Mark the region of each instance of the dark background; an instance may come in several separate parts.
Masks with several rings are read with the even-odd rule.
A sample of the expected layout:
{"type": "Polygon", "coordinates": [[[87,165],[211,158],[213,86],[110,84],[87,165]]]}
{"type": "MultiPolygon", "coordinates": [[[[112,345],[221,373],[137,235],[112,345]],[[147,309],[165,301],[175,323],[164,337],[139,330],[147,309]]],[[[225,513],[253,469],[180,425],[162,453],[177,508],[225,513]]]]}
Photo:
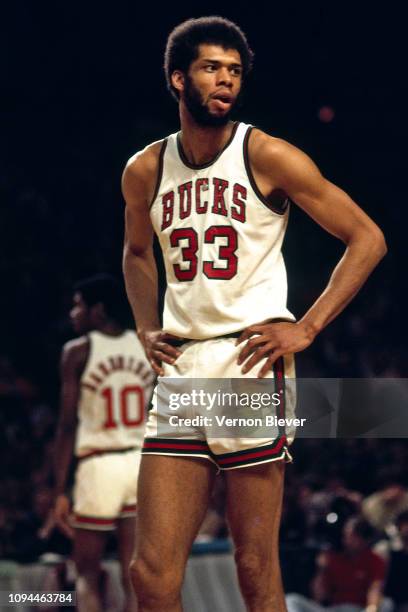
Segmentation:
{"type": "MultiPolygon", "coordinates": [[[[407,118],[406,55],[403,17],[391,5],[365,8],[341,3],[266,4],[201,3],[160,6],[155,3],[32,2],[21,0],[3,6],[1,18],[0,61],[2,88],[0,112],[1,129],[0,214],[1,275],[0,350],[3,371],[11,368],[51,400],[57,389],[57,365],[61,344],[72,335],[66,320],[74,280],[97,271],[120,273],[123,226],[123,203],[120,192],[120,175],[128,157],[147,144],[178,129],[177,107],[166,91],[162,65],[164,47],[169,30],[185,18],[217,13],[236,21],[243,28],[257,57],[239,117],[306,150],[328,178],[346,190],[384,229],[390,252],[350,308],[317,339],[313,347],[300,360],[300,372],[325,376],[396,376],[404,374],[406,335],[404,299],[406,258],[405,249],[407,214],[405,181],[407,168],[406,137],[407,118]],[[333,121],[322,122],[317,114],[324,105],[334,109],[333,121]]],[[[325,233],[293,206],[285,247],[290,289],[289,303],[296,315],[300,317],[325,285],[343,245],[325,233]]]]}

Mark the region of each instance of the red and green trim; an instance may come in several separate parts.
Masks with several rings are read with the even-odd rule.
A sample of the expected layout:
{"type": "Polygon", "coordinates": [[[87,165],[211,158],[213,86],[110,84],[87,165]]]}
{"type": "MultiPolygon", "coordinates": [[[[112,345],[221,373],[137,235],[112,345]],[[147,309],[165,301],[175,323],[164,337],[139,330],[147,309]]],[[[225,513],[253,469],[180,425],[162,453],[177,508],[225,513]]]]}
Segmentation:
{"type": "Polygon", "coordinates": [[[144,444],[142,450],[142,454],[155,454],[196,455],[206,455],[210,456],[212,454],[207,443],[204,441],[198,440],[174,439],[152,438],[145,438],[144,444]]]}
{"type": "Polygon", "coordinates": [[[238,467],[242,467],[264,462],[276,460],[283,458],[286,454],[286,448],[287,442],[285,436],[278,438],[269,444],[236,452],[219,455],[216,455],[216,460],[221,469],[232,469],[238,467]]]}
{"type": "MultiPolygon", "coordinates": [[[[286,390],[285,386],[284,363],[284,357],[279,357],[273,365],[274,378],[275,386],[275,392],[279,394],[280,402],[276,408],[276,416],[279,418],[285,418],[286,414],[286,390]]],[[[279,433],[279,437],[285,436],[286,433],[285,426],[278,426],[279,433]]]]}
{"type": "Polygon", "coordinates": [[[119,517],[117,518],[121,519],[135,516],[136,514],[137,505],[135,504],[128,504],[130,505],[123,506],[121,510],[120,509],[119,517]]]}
{"type": "Polygon", "coordinates": [[[116,525],[116,518],[98,517],[94,517],[86,516],[75,514],[74,519],[72,524],[76,528],[88,529],[97,530],[110,530],[115,529],[116,525]]]}

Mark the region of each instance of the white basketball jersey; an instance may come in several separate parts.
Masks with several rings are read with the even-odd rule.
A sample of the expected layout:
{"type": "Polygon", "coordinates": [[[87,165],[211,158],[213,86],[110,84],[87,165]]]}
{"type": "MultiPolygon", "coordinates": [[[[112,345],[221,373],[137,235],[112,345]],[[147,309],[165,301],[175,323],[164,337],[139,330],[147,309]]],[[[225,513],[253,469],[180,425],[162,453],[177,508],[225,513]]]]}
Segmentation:
{"type": "Polygon", "coordinates": [[[141,447],[144,435],[146,402],[150,399],[154,375],[147,360],[142,346],[135,332],[128,330],[119,336],[111,336],[94,331],[89,334],[89,356],[80,383],[81,387],[78,409],[78,417],[79,421],[76,440],[76,455],[80,457],[99,450],[115,450],[130,447],[141,447]]]}
{"type": "Polygon", "coordinates": [[[273,318],[295,319],[286,307],[287,293],[286,272],[281,250],[288,219],[288,209],[276,212],[270,209],[257,188],[248,163],[247,146],[251,126],[237,122],[227,145],[212,162],[199,166],[189,163],[183,153],[178,134],[172,134],[164,142],[160,158],[160,166],[157,190],[151,208],[151,219],[163,251],[167,280],[163,326],[166,331],[190,339],[205,339],[239,331],[249,325],[273,318]]]}

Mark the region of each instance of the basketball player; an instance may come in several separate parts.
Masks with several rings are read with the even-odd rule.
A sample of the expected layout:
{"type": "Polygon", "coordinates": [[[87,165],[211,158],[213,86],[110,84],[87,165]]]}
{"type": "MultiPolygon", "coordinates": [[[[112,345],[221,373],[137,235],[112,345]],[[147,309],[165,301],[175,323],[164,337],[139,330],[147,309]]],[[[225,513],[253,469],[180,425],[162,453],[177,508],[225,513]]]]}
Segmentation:
{"type": "MultiPolygon", "coordinates": [[[[186,20],[169,35],[165,56],[165,70],[169,89],[178,101],[182,131],[150,145],[130,159],[123,175],[123,191],[127,206],[124,269],[127,291],[137,323],[138,333],[163,392],[179,377],[247,379],[274,377],[282,392],[284,374],[294,376],[293,354],[307,348],[322,329],[340,313],[358,291],[386,251],[383,233],[347,194],[324,178],[311,160],[297,148],[248,125],[229,120],[251,66],[252,53],[241,30],[232,22],[219,17],[186,20]],[[344,242],[346,249],[323,293],[298,322],[286,308],[286,276],[281,250],[291,200],[327,231],[344,242]],[[168,278],[162,329],[157,306],[157,273],[152,247],[153,232],[159,237],[168,278]]],[[[190,548],[205,513],[216,469],[226,469],[228,516],[241,590],[249,611],[282,612],[285,608],[278,558],[278,536],[288,439],[284,430],[272,431],[270,439],[223,439],[209,436],[205,426],[178,430],[166,425],[167,415],[156,392],[148,421],[139,479],[137,548],[130,572],[141,611],[174,612],[181,610],[180,591],[190,548]]]]}
{"type": "Polygon", "coordinates": [[[55,461],[56,494],[55,515],[60,528],[74,539],[74,559],[77,571],[77,593],[79,610],[89,612],[102,611],[99,589],[100,581],[100,563],[109,531],[117,528],[118,543],[127,611],[137,610],[129,579],[128,570],[134,543],[134,519],[136,508],[136,489],[141,447],[143,438],[145,405],[150,396],[153,374],[136,334],[122,326],[124,295],[114,278],[107,275],[99,275],[82,281],[76,285],[70,317],[75,331],[81,337],[68,343],[63,347],[61,367],[62,387],[61,410],[56,440],[55,461]],[[74,492],[74,520],[72,526],[69,521],[70,507],[65,493],[73,451],[77,458],[74,492]]]}

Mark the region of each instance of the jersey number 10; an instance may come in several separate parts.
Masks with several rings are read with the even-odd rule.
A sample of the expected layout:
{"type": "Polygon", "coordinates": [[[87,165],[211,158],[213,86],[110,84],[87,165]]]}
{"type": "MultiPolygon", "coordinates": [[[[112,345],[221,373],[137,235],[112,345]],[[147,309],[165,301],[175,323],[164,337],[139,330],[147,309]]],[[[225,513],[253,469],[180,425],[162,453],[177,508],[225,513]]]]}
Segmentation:
{"type": "Polygon", "coordinates": [[[144,420],[144,392],[142,387],[138,386],[125,386],[117,392],[113,387],[107,387],[102,391],[102,395],[106,401],[105,405],[106,409],[106,419],[103,425],[104,429],[113,429],[119,426],[132,427],[136,427],[142,424],[144,420]],[[136,414],[132,417],[130,413],[130,406],[136,407],[136,414]]]}

